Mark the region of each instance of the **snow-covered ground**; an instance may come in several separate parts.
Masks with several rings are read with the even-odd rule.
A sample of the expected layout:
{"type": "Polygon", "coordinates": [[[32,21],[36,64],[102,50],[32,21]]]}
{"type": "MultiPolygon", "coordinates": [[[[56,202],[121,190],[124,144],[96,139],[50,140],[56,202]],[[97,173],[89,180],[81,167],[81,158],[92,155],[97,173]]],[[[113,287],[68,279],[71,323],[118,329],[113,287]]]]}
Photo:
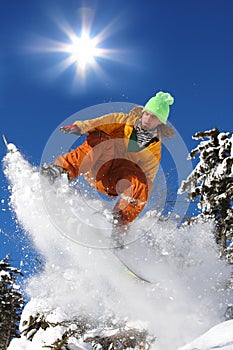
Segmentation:
{"type": "Polygon", "coordinates": [[[178,349],[179,350],[209,350],[213,349],[224,350],[232,350],[233,348],[233,320],[231,320],[222,323],[212,328],[207,332],[189,344],[183,347],[178,349]]]}
{"type": "MultiPolygon", "coordinates": [[[[74,193],[63,178],[53,186],[49,185],[47,180],[41,179],[37,169],[33,167],[16,151],[5,156],[5,172],[12,186],[11,204],[19,220],[35,246],[44,258],[45,264],[44,271],[27,281],[27,291],[30,301],[24,309],[20,328],[24,329],[24,321],[28,321],[30,314],[43,313],[48,321],[55,322],[87,315],[101,324],[108,318],[123,320],[140,328],[145,328],[157,338],[153,346],[157,350],[204,350],[217,348],[226,350],[233,349],[233,322],[229,321],[221,324],[199,339],[192,341],[214,326],[224,321],[224,315],[227,305],[232,302],[232,297],[226,289],[226,284],[230,271],[223,261],[219,261],[217,248],[213,239],[211,224],[198,223],[188,227],[178,229],[172,220],[160,222],[152,212],[135,221],[130,230],[126,248],[119,253],[128,264],[154,283],[148,284],[140,282],[127,273],[122,265],[112,253],[111,248],[109,213],[105,209],[105,216],[99,213],[104,210],[101,200],[91,200],[82,193],[74,193]]],[[[31,342],[24,336],[11,342],[9,350],[42,350],[43,346],[53,343],[63,332],[62,326],[38,331],[31,342]]],[[[84,348],[83,344],[73,341],[72,350],[84,348]]]]}

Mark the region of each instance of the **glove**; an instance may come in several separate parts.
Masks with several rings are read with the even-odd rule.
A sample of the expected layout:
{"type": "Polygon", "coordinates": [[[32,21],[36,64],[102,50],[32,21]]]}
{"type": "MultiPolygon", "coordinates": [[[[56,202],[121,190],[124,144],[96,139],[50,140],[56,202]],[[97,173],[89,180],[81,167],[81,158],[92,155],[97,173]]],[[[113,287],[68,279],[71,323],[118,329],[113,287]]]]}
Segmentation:
{"type": "Polygon", "coordinates": [[[64,126],[60,127],[60,131],[66,134],[75,134],[79,136],[82,135],[81,129],[76,125],[67,125],[69,126],[64,126]]]}

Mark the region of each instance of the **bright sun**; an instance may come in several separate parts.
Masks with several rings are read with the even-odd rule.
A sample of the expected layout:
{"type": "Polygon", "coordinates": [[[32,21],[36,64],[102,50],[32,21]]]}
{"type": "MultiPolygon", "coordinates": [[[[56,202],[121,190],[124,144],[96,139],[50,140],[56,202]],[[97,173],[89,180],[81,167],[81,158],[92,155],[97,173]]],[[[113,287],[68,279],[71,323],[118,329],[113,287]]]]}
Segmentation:
{"type": "Polygon", "coordinates": [[[95,58],[98,54],[98,49],[96,48],[96,44],[95,40],[90,38],[88,34],[82,33],[81,37],[77,37],[74,39],[72,44],[67,47],[69,48],[67,48],[71,55],[71,60],[79,66],[81,70],[85,70],[85,69],[88,64],[92,65],[94,63],[95,59],[95,58]]]}
{"type": "Polygon", "coordinates": [[[66,37],[66,41],[61,41],[44,38],[41,46],[37,45],[36,50],[55,53],[66,54],[63,58],[54,65],[52,72],[59,74],[63,73],[67,69],[73,66],[76,71],[74,78],[78,78],[79,82],[87,77],[89,72],[92,70],[100,76],[104,76],[104,71],[101,66],[103,59],[108,60],[120,61],[119,56],[122,50],[103,47],[102,45],[106,38],[110,36],[116,29],[116,19],[111,22],[94,36],[91,35],[92,24],[92,20],[87,17],[88,13],[84,8],[81,12],[81,22],[79,26],[80,35],[77,34],[65,19],[61,20],[56,19],[56,23],[66,37]]]}

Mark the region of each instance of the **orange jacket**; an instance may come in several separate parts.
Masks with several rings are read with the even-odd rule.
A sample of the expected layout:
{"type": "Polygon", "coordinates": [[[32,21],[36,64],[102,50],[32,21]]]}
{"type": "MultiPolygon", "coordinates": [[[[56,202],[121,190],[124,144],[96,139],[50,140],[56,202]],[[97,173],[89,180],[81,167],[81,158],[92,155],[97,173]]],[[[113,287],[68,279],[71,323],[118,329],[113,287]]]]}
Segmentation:
{"type": "MultiPolygon", "coordinates": [[[[90,134],[97,131],[105,133],[110,139],[114,139],[114,159],[118,158],[127,159],[138,165],[149,179],[153,181],[157,172],[161,157],[161,139],[157,142],[153,142],[147,147],[137,152],[129,152],[128,149],[129,140],[133,130],[134,125],[141,116],[143,107],[137,106],[131,110],[129,114],[123,113],[122,112],[109,114],[92,120],[80,121],[73,122],[82,130],[82,134],[90,134]]],[[[106,159],[107,161],[111,159],[106,159]]]]}

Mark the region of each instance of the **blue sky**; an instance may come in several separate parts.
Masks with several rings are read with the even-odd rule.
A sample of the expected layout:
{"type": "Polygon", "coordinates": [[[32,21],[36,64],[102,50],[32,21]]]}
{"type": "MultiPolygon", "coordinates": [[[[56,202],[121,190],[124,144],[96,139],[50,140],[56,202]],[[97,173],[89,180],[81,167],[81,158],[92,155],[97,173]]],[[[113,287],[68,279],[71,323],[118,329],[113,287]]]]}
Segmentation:
{"type": "MultiPolygon", "coordinates": [[[[232,131],[233,61],[233,2],[229,0],[189,0],[168,1],[147,0],[86,1],[72,0],[13,0],[1,2],[0,21],[0,39],[1,43],[0,60],[0,97],[1,131],[11,141],[17,145],[31,163],[38,165],[46,142],[58,124],[76,112],[89,106],[106,102],[130,102],[142,105],[158,90],[169,90],[175,98],[170,118],[190,151],[196,144],[191,138],[195,132],[217,127],[223,131],[232,131]],[[69,39],[61,28],[66,22],[78,36],[81,31],[80,9],[85,7],[87,12],[93,19],[90,36],[95,36],[106,27],[108,34],[98,46],[114,50],[111,59],[96,58],[103,74],[97,74],[92,68],[88,68],[84,80],[76,75],[75,64],[59,75],[56,66],[68,55],[63,52],[44,52],[49,40],[68,43],[69,39]]],[[[0,176],[1,192],[1,228],[6,235],[0,236],[1,247],[0,258],[4,257],[5,252],[11,252],[12,259],[17,263],[21,256],[25,256],[27,248],[22,251],[22,246],[28,244],[24,239],[21,245],[15,248],[14,224],[6,204],[8,194],[6,189],[7,185],[1,170],[0,176]]],[[[1,160],[5,153],[3,142],[0,148],[1,160]]]]}

